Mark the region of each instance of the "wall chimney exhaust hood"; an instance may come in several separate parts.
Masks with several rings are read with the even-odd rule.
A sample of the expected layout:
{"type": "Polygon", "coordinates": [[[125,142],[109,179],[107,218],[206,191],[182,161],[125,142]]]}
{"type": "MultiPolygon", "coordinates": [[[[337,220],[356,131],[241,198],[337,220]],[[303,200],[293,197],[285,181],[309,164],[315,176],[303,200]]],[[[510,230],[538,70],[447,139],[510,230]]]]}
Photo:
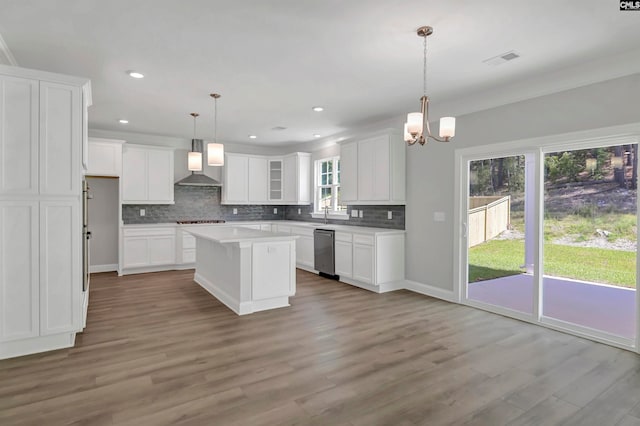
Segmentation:
{"type": "MultiPolygon", "coordinates": [[[[220,182],[208,176],[201,172],[197,173],[193,170],[190,175],[176,183],[177,185],[188,186],[195,186],[218,187],[223,186],[220,182]]],[[[203,153],[203,139],[192,139],[192,152],[196,152],[203,153]]],[[[203,154],[200,161],[206,157],[203,154]]],[[[200,170],[203,170],[203,167],[200,167],[200,170]]]]}

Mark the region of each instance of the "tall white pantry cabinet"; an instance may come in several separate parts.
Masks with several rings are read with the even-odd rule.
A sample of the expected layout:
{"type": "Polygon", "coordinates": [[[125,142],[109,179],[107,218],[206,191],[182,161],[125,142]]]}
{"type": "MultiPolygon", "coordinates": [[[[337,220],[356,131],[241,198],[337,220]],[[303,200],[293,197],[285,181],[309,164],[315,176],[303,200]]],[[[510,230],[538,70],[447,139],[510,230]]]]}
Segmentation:
{"type": "Polygon", "coordinates": [[[14,67],[0,66],[0,359],[73,346],[76,333],[83,329],[82,252],[82,170],[86,168],[87,108],[90,103],[90,82],[85,79],[14,67]]]}

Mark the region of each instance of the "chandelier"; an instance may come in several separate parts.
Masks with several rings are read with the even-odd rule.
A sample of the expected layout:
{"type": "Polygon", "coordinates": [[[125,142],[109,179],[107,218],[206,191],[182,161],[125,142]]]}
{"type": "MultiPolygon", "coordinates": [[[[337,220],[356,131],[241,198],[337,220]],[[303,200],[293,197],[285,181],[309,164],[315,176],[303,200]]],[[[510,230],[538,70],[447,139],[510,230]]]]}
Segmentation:
{"type": "Polygon", "coordinates": [[[421,111],[407,114],[407,121],[404,125],[404,139],[409,145],[413,145],[417,142],[424,145],[429,138],[439,142],[449,142],[451,138],[455,136],[455,117],[443,117],[440,119],[439,134],[439,138],[432,135],[429,122],[429,99],[427,95],[427,37],[433,33],[433,28],[429,26],[423,26],[417,29],[417,35],[424,38],[423,77],[423,95],[420,100],[421,102],[421,111]]]}

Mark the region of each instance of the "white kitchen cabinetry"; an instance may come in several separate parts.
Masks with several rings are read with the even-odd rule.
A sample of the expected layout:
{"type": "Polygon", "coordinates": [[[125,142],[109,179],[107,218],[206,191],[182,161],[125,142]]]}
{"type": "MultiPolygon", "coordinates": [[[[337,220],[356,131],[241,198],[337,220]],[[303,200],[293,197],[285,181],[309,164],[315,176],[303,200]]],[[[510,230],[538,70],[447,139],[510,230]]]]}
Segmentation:
{"type": "Polygon", "coordinates": [[[176,232],[175,227],[128,227],[123,229],[123,274],[131,273],[148,272],[159,270],[171,269],[164,266],[176,265],[176,232]]]}
{"type": "Polygon", "coordinates": [[[373,204],[392,205],[405,204],[405,146],[400,137],[394,134],[385,134],[366,139],[344,143],[341,147],[341,198],[343,203],[353,205],[369,205],[373,204]]]}
{"type": "Polygon", "coordinates": [[[340,145],[340,180],[341,202],[349,202],[356,201],[358,198],[357,186],[358,180],[358,143],[352,143],[348,144],[340,145]]]}
{"type": "Polygon", "coordinates": [[[248,201],[261,200],[266,200],[268,196],[268,180],[265,178],[268,172],[268,161],[266,158],[258,157],[248,157],[248,201]]]}
{"type": "Polygon", "coordinates": [[[314,269],[314,228],[303,226],[305,227],[291,226],[290,229],[291,234],[299,236],[296,242],[296,264],[307,269],[314,269]]]}
{"type": "Polygon", "coordinates": [[[174,166],[174,149],[152,146],[126,144],[123,149],[123,169],[122,174],[123,204],[174,204],[174,184],[173,180],[174,166]]]}
{"type": "Polygon", "coordinates": [[[269,175],[268,179],[269,185],[269,192],[268,201],[283,201],[283,181],[284,177],[283,168],[283,161],[280,159],[274,159],[268,160],[269,168],[269,175]]]}
{"type": "Polygon", "coordinates": [[[311,200],[310,188],[311,168],[311,155],[307,153],[293,153],[283,157],[263,156],[252,156],[244,154],[226,153],[225,158],[225,163],[223,176],[222,204],[275,204],[298,205],[310,204],[311,200]]]}
{"type": "Polygon", "coordinates": [[[335,232],[335,273],[343,278],[353,278],[353,246],[352,242],[353,234],[341,232],[335,232]]]}
{"type": "Polygon", "coordinates": [[[239,154],[225,153],[225,161],[223,177],[222,198],[222,204],[248,204],[249,200],[248,196],[249,192],[249,157],[245,155],[239,154]]]}
{"type": "Polygon", "coordinates": [[[353,242],[353,278],[367,284],[374,284],[374,250],[373,237],[366,235],[354,235],[353,242]]]}
{"type": "Polygon", "coordinates": [[[123,148],[124,140],[118,140],[95,138],[90,138],[88,145],[88,167],[85,174],[91,176],[120,177],[122,174],[123,148]]]}
{"type": "Polygon", "coordinates": [[[89,103],[89,80],[21,68],[0,66],[0,193],[0,359],[73,346],[76,333],[82,330],[82,259],[81,184],[84,125],[89,103]]]}
{"type": "Polygon", "coordinates": [[[311,203],[311,154],[298,152],[284,157],[283,162],[283,196],[284,204],[291,205],[306,205],[311,203]]]}

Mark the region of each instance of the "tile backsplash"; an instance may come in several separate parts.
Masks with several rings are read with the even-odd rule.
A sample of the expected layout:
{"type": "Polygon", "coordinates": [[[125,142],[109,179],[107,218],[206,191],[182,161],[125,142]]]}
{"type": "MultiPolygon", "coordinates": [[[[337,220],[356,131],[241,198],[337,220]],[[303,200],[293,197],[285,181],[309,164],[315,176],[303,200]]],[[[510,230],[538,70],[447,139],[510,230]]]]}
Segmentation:
{"type": "MultiPolygon", "coordinates": [[[[384,206],[376,205],[360,205],[358,206],[347,206],[347,212],[350,218],[347,220],[334,220],[330,219],[326,222],[333,224],[356,226],[363,226],[396,229],[405,229],[405,205],[388,205],[384,206]],[[364,217],[351,217],[352,210],[362,211],[364,217]],[[388,212],[392,211],[392,219],[388,219],[388,212]]],[[[324,223],[324,219],[315,219],[310,216],[313,211],[313,205],[305,206],[285,206],[285,220],[306,221],[320,223],[324,223]],[[300,209],[300,214],[297,213],[300,209]]]]}
{"type": "Polygon", "coordinates": [[[283,220],[285,215],[285,206],[277,205],[221,205],[221,187],[203,187],[174,185],[174,205],[123,205],[122,209],[123,223],[128,224],[139,224],[168,223],[180,220],[206,220],[223,219],[227,221],[264,220],[283,220]],[[140,215],[140,209],[145,209],[145,216],[140,215]],[[235,207],[237,214],[232,214],[235,207]],[[274,215],[274,208],[278,210],[274,215]]]}
{"type": "MultiPolygon", "coordinates": [[[[140,224],[169,223],[181,220],[206,220],[223,219],[227,221],[268,220],[286,220],[305,221],[323,223],[324,219],[312,219],[311,214],[314,205],[289,206],[279,205],[221,205],[221,187],[181,186],[177,184],[174,188],[174,205],[123,205],[122,209],[123,223],[128,224],[140,224]],[[145,209],[145,216],[140,215],[140,209],[145,209]],[[234,209],[238,210],[237,214],[233,214],[234,209]],[[273,213],[276,208],[278,213],[273,213]]],[[[356,218],[352,217],[348,220],[328,220],[329,223],[348,225],[378,227],[396,229],[405,229],[405,206],[401,205],[393,206],[350,206],[347,211],[350,215],[352,208],[363,212],[363,218],[356,218]],[[392,219],[387,219],[388,211],[392,211],[392,219]]]]}

